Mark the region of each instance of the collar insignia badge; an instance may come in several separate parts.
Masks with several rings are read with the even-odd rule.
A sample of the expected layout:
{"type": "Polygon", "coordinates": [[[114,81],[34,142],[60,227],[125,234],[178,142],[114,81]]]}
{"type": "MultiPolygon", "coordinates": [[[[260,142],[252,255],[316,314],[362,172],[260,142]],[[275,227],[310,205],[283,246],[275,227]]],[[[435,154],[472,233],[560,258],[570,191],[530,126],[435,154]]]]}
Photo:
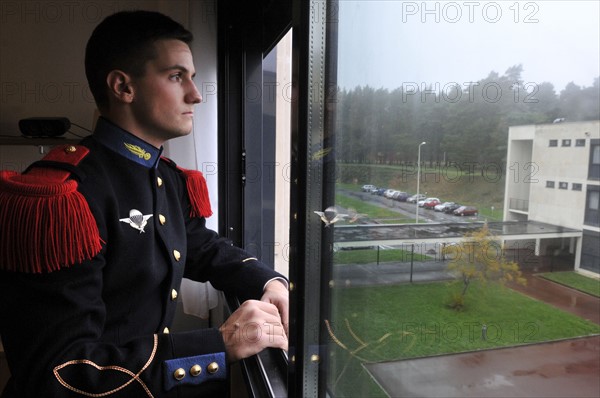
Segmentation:
{"type": "Polygon", "coordinates": [[[145,233],[144,228],[147,224],[148,220],[154,215],[151,214],[147,215],[143,215],[139,210],[135,209],[131,209],[129,213],[129,218],[123,218],[118,221],[128,223],[131,227],[140,231],[140,233],[145,233]]]}
{"type": "Polygon", "coordinates": [[[142,148],[140,146],[127,143],[124,143],[124,146],[132,153],[140,158],[142,158],[147,161],[152,157],[151,153],[148,152],[142,148]]]}

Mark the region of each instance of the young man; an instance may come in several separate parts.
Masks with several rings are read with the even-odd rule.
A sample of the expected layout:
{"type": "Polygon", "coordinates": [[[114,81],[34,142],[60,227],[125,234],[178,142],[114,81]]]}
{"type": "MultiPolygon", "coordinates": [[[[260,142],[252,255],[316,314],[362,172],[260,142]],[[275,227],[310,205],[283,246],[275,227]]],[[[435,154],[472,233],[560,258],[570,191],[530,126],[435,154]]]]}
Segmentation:
{"type": "Polygon", "coordinates": [[[223,395],[228,363],[254,354],[267,347],[288,348],[284,327],[288,322],[287,280],[205,227],[205,220],[211,213],[204,177],[197,171],[183,170],[161,156],[164,141],[191,133],[194,106],[202,101],[193,79],[195,71],[190,47],[191,34],[171,19],[159,13],[139,11],[118,13],[108,17],[94,30],[86,49],[86,75],[101,115],[93,135],[77,145],[57,148],[22,175],[10,172],[0,173],[0,331],[12,377],[1,397],[70,397],[93,396],[128,397],[193,397],[223,395]],[[210,282],[217,288],[248,300],[219,328],[172,334],[170,330],[182,277],[210,282]]]}

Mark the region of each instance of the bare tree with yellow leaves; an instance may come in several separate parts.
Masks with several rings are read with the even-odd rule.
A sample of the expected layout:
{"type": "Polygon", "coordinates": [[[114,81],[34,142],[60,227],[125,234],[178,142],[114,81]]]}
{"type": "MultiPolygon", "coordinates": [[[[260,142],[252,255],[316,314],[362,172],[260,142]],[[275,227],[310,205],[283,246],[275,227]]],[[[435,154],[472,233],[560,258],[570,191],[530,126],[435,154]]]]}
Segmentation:
{"type": "Polygon", "coordinates": [[[523,278],[519,265],[513,261],[507,261],[499,239],[493,235],[486,224],[480,229],[466,234],[461,242],[455,245],[445,246],[444,251],[445,257],[451,259],[448,265],[448,270],[457,275],[457,279],[463,283],[461,292],[452,296],[450,306],[456,309],[460,309],[464,306],[465,298],[468,289],[473,281],[478,281],[485,283],[493,281],[502,284],[509,282],[514,282],[525,285],[527,280],[523,278]]]}

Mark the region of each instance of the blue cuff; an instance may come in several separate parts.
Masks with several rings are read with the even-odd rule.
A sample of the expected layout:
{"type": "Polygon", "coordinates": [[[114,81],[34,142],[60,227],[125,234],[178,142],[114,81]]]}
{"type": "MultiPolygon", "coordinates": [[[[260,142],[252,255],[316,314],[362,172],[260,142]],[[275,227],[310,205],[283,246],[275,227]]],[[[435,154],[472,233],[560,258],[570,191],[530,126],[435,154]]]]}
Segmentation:
{"type": "Polygon", "coordinates": [[[227,379],[226,355],[222,351],[221,353],[216,353],[197,356],[179,358],[168,360],[164,362],[164,387],[166,391],[182,385],[199,385],[208,381],[223,381],[227,379]]]}

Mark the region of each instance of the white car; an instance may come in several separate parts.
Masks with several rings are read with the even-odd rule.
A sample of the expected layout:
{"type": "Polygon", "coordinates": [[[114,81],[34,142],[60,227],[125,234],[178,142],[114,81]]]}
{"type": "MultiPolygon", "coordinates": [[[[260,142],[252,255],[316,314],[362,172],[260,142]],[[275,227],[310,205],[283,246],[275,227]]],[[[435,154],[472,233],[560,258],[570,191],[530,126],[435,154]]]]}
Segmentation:
{"type": "Polygon", "coordinates": [[[434,207],[434,211],[441,212],[443,212],[446,208],[448,206],[453,205],[456,203],[454,202],[445,202],[440,204],[439,204],[434,207]]]}
{"type": "Polygon", "coordinates": [[[373,191],[373,190],[377,188],[375,186],[370,184],[367,184],[362,186],[362,191],[365,192],[369,192],[369,193],[373,191]]]}
{"type": "Polygon", "coordinates": [[[396,191],[397,190],[389,189],[385,191],[383,196],[387,198],[392,198],[393,195],[396,191]]]}
{"type": "Polygon", "coordinates": [[[407,202],[412,203],[416,203],[421,200],[423,200],[427,197],[423,194],[419,194],[418,196],[416,195],[414,195],[408,198],[407,201],[407,202]]]}

